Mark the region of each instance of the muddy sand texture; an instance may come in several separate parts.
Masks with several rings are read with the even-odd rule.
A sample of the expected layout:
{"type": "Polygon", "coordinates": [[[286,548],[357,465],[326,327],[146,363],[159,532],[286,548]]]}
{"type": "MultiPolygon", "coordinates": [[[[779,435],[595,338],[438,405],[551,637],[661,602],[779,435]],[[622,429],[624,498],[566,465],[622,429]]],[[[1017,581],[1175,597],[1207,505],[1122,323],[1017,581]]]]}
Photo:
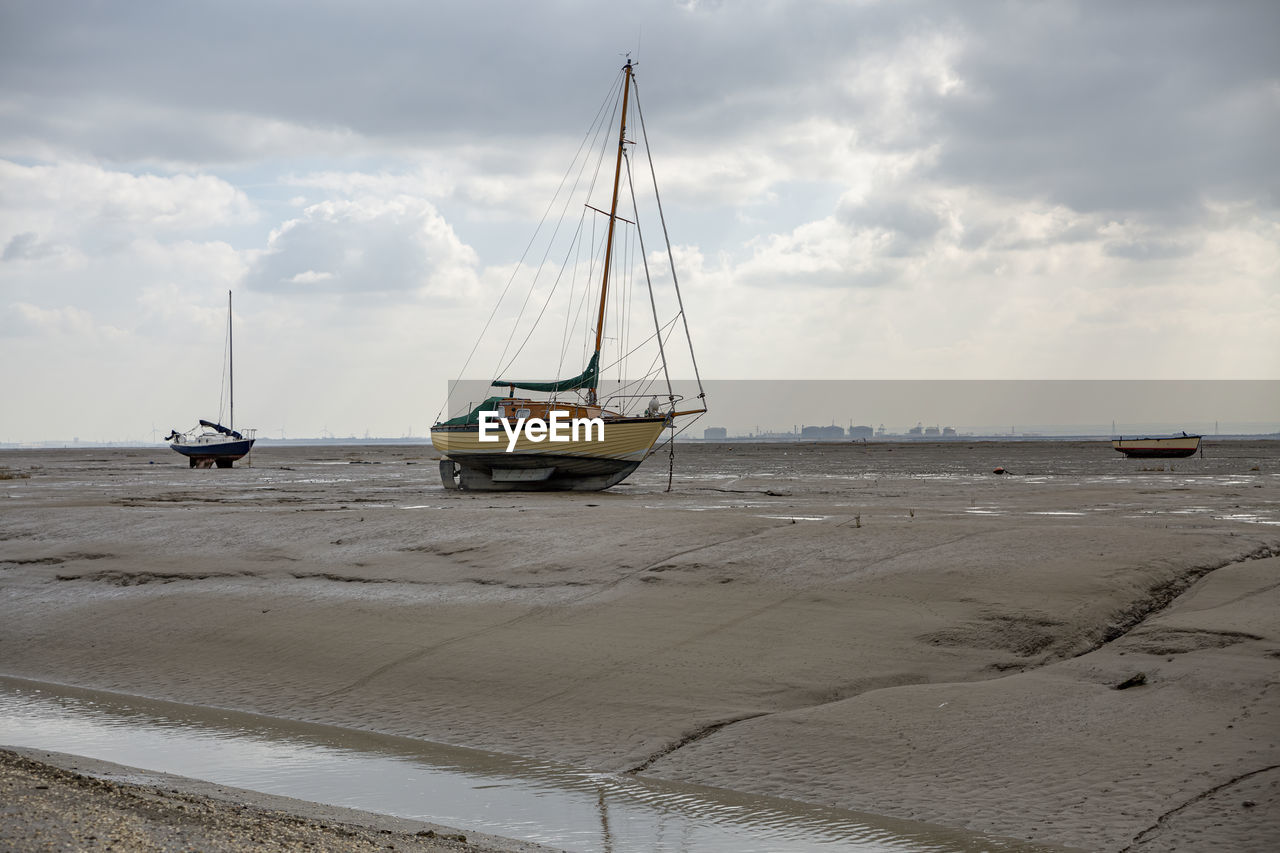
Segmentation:
{"type": "Polygon", "coordinates": [[[0,673],[224,707],[724,787],[1094,850],[1270,846],[1277,838],[1277,787],[1280,783],[1280,559],[1280,446],[1226,441],[1186,461],[1123,460],[1104,442],[951,443],[911,445],[717,445],[679,448],[676,491],[665,495],[666,458],[652,460],[623,486],[602,495],[465,494],[440,490],[429,447],[267,448],[233,471],[190,471],[170,451],[4,452],[0,464],[29,478],[8,480],[0,523],[0,673]]]}

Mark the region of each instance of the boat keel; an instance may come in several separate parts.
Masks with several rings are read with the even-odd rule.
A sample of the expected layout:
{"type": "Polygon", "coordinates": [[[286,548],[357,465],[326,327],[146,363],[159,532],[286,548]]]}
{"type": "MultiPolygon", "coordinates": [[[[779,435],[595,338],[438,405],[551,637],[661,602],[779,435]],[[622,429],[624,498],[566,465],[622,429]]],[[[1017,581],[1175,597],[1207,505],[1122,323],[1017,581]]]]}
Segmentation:
{"type": "Polygon", "coordinates": [[[485,468],[465,466],[448,459],[441,459],[439,464],[442,483],[444,489],[470,491],[599,491],[607,489],[619,483],[638,467],[639,463],[627,463],[617,470],[599,474],[578,474],[551,467],[517,469],[505,468],[485,468]]]}

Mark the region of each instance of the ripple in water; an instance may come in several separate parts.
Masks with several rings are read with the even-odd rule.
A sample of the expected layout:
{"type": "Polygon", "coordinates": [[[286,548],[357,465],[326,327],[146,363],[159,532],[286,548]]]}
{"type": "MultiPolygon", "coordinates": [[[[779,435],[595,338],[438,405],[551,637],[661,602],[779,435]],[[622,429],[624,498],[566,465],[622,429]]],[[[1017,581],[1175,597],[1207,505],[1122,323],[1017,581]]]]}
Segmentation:
{"type": "Polygon", "coordinates": [[[1045,851],[1053,848],[778,799],[617,774],[604,774],[547,762],[324,726],[293,723],[252,715],[0,678],[0,744],[58,751],[310,801],[423,820],[576,850],[718,853],[725,851],[1045,851]]]}

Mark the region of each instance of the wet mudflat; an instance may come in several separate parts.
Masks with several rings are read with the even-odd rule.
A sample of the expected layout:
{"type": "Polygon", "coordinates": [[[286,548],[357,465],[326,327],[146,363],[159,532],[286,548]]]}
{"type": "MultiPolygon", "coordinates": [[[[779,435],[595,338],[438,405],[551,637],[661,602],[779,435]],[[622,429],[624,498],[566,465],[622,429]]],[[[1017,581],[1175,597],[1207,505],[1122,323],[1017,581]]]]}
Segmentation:
{"type": "Polygon", "coordinates": [[[0,673],[486,750],[627,778],[658,778],[1089,849],[1165,849],[1173,839],[1262,838],[1274,825],[1277,754],[1274,694],[1280,651],[1274,620],[1280,528],[1280,452],[1273,443],[1207,442],[1203,459],[1124,460],[1104,442],[959,443],[925,445],[718,445],[677,447],[675,490],[666,493],[667,458],[655,456],[621,487],[599,495],[461,494],[440,489],[430,447],[267,447],[233,470],[190,471],[169,450],[17,451],[0,454],[12,478],[0,482],[0,673]],[[1233,803],[1224,820],[1207,808],[1218,795],[1233,803]]]}

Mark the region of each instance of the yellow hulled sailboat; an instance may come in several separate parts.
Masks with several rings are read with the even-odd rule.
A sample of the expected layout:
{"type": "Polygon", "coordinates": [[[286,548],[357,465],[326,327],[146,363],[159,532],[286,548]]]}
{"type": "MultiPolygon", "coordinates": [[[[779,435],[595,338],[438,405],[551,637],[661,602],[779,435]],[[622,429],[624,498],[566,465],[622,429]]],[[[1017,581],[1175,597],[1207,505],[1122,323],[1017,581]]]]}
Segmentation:
{"type": "MultiPolygon", "coordinates": [[[[609,213],[584,203],[583,219],[591,213],[609,217],[602,247],[603,262],[594,327],[588,331],[595,343],[583,372],[570,378],[544,381],[493,379],[489,386],[506,390],[505,394],[491,396],[456,417],[438,422],[431,428],[432,445],[441,452],[440,471],[444,488],[470,490],[602,490],[620,483],[650,455],[664,430],[675,431],[678,418],[706,413],[706,398],[689,343],[689,360],[697,382],[697,397],[682,406],[682,397],[674,392],[668,369],[667,352],[672,333],[682,326],[686,342],[690,337],[655,179],[652,193],[663,231],[677,311],[667,322],[660,322],[639,225],[639,215],[628,150],[628,111],[633,105],[646,141],[633,64],[628,58],[612,98],[621,104],[609,213]],[[611,289],[611,272],[617,265],[615,241],[618,222],[630,227],[638,246],[656,331],[645,342],[656,342],[657,353],[649,369],[631,381],[618,380],[617,389],[602,400],[602,350],[610,305],[619,310],[618,287],[611,289]],[[634,221],[618,214],[619,194],[625,175],[635,213],[634,221]],[[518,391],[540,393],[540,397],[517,395],[518,391]],[[665,379],[665,394],[657,385],[665,379]]],[[[620,354],[620,365],[635,349],[620,354]]]]}

